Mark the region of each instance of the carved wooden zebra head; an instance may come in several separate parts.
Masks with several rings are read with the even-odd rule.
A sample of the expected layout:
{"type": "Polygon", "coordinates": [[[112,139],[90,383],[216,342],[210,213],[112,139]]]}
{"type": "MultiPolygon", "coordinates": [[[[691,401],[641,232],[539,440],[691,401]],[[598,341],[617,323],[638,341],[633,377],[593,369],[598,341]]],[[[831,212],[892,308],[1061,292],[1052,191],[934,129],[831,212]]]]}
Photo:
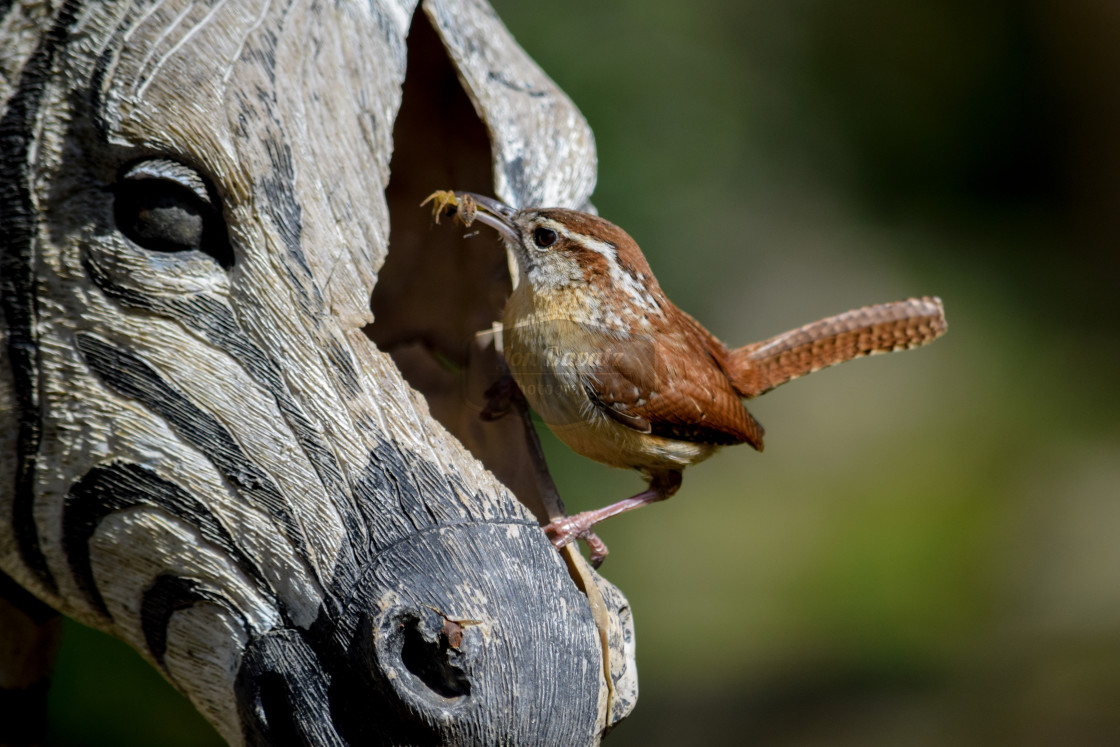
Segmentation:
{"type": "MultiPolygon", "coordinates": [[[[360,330],[370,320],[369,297],[388,248],[389,208],[384,198],[414,2],[163,2],[15,3],[1,21],[0,254],[0,568],[54,609],[125,639],[159,667],[231,743],[590,744],[633,703],[633,666],[624,654],[604,668],[603,629],[529,512],[428,414],[426,404],[360,330]]],[[[586,125],[560,92],[525,58],[486,6],[466,0],[424,5],[492,135],[496,190],[511,204],[530,198],[581,205],[593,183],[594,158],[586,125]],[[569,145],[535,152],[526,143],[548,136],[569,145]]]]}

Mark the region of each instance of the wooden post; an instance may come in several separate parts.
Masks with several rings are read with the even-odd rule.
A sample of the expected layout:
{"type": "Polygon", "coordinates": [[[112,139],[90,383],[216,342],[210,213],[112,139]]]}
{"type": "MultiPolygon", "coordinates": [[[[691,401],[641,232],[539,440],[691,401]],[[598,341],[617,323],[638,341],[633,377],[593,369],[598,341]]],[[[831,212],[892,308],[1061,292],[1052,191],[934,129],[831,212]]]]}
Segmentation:
{"type": "MultiPolygon", "coordinates": [[[[561,510],[524,413],[489,425],[477,419],[482,390],[501,362],[479,331],[496,318],[510,281],[497,243],[431,230],[418,203],[429,190],[450,187],[492,192],[509,203],[585,206],[595,179],[592,137],[575,107],[520,50],[488,6],[475,0],[343,3],[54,2],[8,4],[0,23],[0,570],[18,584],[1,613],[18,609],[27,641],[43,640],[34,680],[45,676],[55,621],[17,600],[25,589],[47,607],[120,637],[146,656],[233,744],[593,744],[632,708],[636,695],[632,629],[626,599],[570,550],[557,554],[537,525],[561,510]]],[[[27,666],[1,646],[0,674],[27,666]]],[[[3,633],[16,630],[15,616],[0,616],[3,633]]]]}

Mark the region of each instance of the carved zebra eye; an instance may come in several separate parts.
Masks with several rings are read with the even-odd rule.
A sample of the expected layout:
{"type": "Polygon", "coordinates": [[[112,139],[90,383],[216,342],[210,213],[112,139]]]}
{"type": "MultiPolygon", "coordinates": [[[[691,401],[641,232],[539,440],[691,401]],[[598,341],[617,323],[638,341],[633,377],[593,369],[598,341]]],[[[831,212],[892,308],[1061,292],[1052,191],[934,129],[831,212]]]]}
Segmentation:
{"type": "Polygon", "coordinates": [[[186,165],[167,159],[148,159],[135,164],[125,170],[114,188],[114,216],[118,229],[133,242],[148,250],[166,253],[197,251],[205,253],[227,269],[233,265],[234,258],[216,199],[200,174],[186,165]]]}
{"type": "Polygon", "coordinates": [[[534,230],[533,237],[537,247],[546,248],[555,244],[558,239],[558,235],[556,231],[545,227],[539,227],[534,230]]]}

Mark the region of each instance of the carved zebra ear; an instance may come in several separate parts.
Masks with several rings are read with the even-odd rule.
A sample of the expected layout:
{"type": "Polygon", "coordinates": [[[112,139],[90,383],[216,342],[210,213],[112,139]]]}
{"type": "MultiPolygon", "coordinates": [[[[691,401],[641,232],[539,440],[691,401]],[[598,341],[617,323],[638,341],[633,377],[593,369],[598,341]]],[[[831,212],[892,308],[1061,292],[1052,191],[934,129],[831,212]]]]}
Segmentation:
{"type": "Polygon", "coordinates": [[[201,174],[186,165],[169,159],[154,158],[138,162],[125,169],[114,188],[114,216],[117,227],[127,238],[144,249],[166,253],[199,251],[208,255],[226,269],[233,267],[234,257],[216,193],[201,174]]]}

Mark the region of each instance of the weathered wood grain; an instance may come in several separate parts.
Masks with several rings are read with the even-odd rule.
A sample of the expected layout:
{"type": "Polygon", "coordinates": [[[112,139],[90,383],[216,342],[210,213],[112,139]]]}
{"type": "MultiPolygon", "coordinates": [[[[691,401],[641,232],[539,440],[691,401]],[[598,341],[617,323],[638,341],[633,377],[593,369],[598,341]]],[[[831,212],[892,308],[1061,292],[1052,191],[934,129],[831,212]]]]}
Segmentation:
{"type": "Polygon", "coordinates": [[[452,242],[428,230],[410,192],[430,176],[470,174],[473,187],[510,201],[586,206],[596,168],[591,134],[573,105],[520,50],[485,3],[467,1],[347,3],[154,1],[14,3],[0,20],[0,510],[0,569],[51,608],[123,639],[142,653],[234,744],[591,744],[631,709],[636,696],[632,626],[624,597],[570,552],[559,557],[537,526],[561,509],[524,418],[479,428],[475,394],[496,360],[472,335],[495,317],[510,283],[497,245],[473,247],[449,263],[457,273],[428,272],[452,242]],[[431,81],[470,106],[449,110],[431,81]],[[453,376],[424,374],[443,359],[456,361],[453,376]],[[428,116],[405,119],[404,90],[428,116]],[[372,316],[369,296],[378,282],[387,290],[372,316]]]}

